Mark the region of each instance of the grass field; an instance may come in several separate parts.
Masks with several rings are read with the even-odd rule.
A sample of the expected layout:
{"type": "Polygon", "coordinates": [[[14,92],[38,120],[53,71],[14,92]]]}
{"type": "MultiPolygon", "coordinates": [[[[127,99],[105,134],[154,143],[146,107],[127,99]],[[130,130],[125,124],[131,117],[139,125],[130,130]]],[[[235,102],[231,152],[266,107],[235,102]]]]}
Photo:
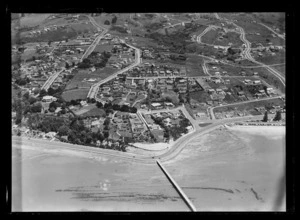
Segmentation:
{"type": "Polygon", "coordinates": [[[257,57],[256,60],[265,64],[269,65],[274,64],[278,64],[285,63],[285,55],[286,57],[285,51],[279,51],[281,52],[276,52],[276,55],[272,56],[273,55],[269,55],[262,57],[257,57]]]}
{"type": "Polygon", "coordinates": [[[74,89],[76,90],[71,90],[63,92],[62,97],[67,101],[69,101],[79,99],[86,99],[89,91],[89,89],[74,89]]]}
{"type": "Polygon", "coordinates": [[[94,117],[96,116],[105,117],[106,115],[105,111],[102,109],[100,109],[95,106],[94,105],[91,109],[86,112],[82,114],[81,113],[81,117],[94,117]]]}
{"type": "Polygon", "coordinates": [[[239,34],[235,32],[228,32],[223,36],[225,37],[221,40],[218,40],[214,42],[214,44],[224,46],[228,46],[229,43],[232,43],[232,47],[234,47],[234,48],[242,46],[243,42],[240,39],[240,34],[239,34]]]}
{"type": "Polygon", "coordinates": [[[84,23],[75,23],[70,25],[70,28],[74,30],[79,34],[84,33],[93,32],[93,33],[97,32],[97,29],[89,22],[86,23],[88,24],[84,23]]]}
{"type": "Polygon", "coordinates": [[[212,75],[215,72],[220,72],[222,76],[223,75],[225,75],[221,72],[226,71],[227,71],[226,75],[233,76],[241,76],[241,74],[240,74],[243,70],[246,74],[246,76],[252,76],[254,71],[255,72],[256,72],[255,68],[244,68],[236,66],[229,65],[221,63],[212,63],[214,64],[209,63],[206,65],[209,70],[209,71],[212,75]],[[217,70],[213,70],[212,67],[216,67],[218,68],[217,70]]]}
{"type": "Polygon", "coordinates": [[[60,29],[49,31],[45,33],[42,33],[33,37],[22,37],[22,41],[26,42],[41,42],[56,41],[60,41],[64,40],[69,39],[69,40],[74,38],[77,37],[77,32],[74,30],[70,28],[65,28],[67,29],[60,29]]]}
{"type": "Polygon", "coordinates": [[[214,44],[216,42],[218,35],[219,31],[218,29],[216,30],[211,29],[211,30],[207,32],[203,37],[202,35],[201,42],[208,44],[214,44]]]}
{"type": "MultiPolygon", "coordinates": [[[[108,44],[102,45],[100,44],[96,46],[94,50],[94,52],[98,52],[100,53],[105,52],[103,51],[110,52],[112,50],[113,46],[112,44],[108,44]]],[[[100,42],[101,44],[101,41],[100,42]]]]}
{"type": "Polygon", "coordinates": [[[98,69],[94,72],[90,72],[87,68],[87,70],[79,70],[74,77],[69,83],[66,88],[66,90],[68,90],[76,88],[90,88],[91,85],[109,76],[116,71],[116,70],[110,67],[106,67],[102,69],[98,69]],[[93,82],[83,82],[84,79],[89,79],[92,78],[96,78],[97,80],[93,82]]]}
{"type": "Polygon", "coordinates": [[[189,55],[187,60],[186,61],[186,66],[187,76],[193,77],[194,76],[201,76],[206,75],[203,70],[202,66],[203,62],[203,58],[199,56],[195,55],[189,55]]]}
{"type": "Polygon", "coordinates": [[[283,75],[285,75],[286,67],[286,66],[284,63],[283,65],[279,65],[273,66],[271,67],[277,70],[283,75]]]}
{"type": "Polygon", "coordinates": [[[111,19],[112,21],[113,16],[112,14],[102,13],[99,16],[93,17],[96,22],[100,25],[106,28],[110,28],[111,25],[105,25],[104,23],[107,19],[111,24],[111,19]]]}
{"type": "Polygon", "coordinates": [[[190,92],[190,98],[195,100],[199,102],[203,102],[210,101],[211,99],[209,94],[205,91],[199,91],[195,92],[190,92]]]}
{"type": "Polygon", "coordinates": [[[48,17],[52,15],[53,14],[25,14],[25,17],[22,17],[20,20],[20,26],[25,26],[30,27],[39,25],[43,23],[48,17]]]}

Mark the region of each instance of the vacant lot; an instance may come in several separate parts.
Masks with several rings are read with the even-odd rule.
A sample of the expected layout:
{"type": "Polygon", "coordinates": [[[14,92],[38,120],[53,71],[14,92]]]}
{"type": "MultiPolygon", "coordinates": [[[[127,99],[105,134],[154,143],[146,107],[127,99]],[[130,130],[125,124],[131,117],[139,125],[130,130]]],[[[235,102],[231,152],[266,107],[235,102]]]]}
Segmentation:
{"type": "Polygon", "coordinates": [[[207,92],[203,91],[198,91],[196,92],[190,92],[189,95],[190,93],[190,98],[196,100],[196,101],[201,102],[211,101],[211,97],[210,96],[207,92]]]}
{"type": "Polygon", "coordinates": [[[71,90],[63,92],[62,97],[67,101],[69,101],[79,99],[86,99],[87,95],[88,95],[89,89],[73,89],[75,90],[71,90]]]}

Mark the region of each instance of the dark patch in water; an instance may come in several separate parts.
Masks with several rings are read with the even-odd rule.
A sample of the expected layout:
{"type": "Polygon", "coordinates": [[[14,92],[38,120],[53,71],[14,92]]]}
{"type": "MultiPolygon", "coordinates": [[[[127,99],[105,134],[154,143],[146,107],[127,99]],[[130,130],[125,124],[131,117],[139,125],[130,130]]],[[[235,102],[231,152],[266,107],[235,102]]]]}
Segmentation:
{"type": "Polygon", "coordinates": [[[263,200],[253,188],[251,188],[251,190],[257,200],[263,201],[263,200]]]}
{"type": "Polygon", "coordinates": [[[76,196],[72,197],[72,199],[79,199],[85,201],[102,201],[106,200],[121,201],[129,201],[135,199],[133,200],[144,201],[162,201],[167,200],[169,199],[173,201],[177,201],[181,197],[169,197],[162,194],[155,194],[157,195],[151,194],[139,194],[129,193],[131,194],[126,193],[114,195],[106,195],[109,193],[92,193],[80,192],[76,192],[78,193],[72,193],[76,196]]]}
{"type": "Polygon", "coordinates": [[[192,189],[202,189],[215,190],[219,190],[224,191],[230,193],[234,193],[233,190],[229,189],[218,188],[208,187],[183,187],[181,188],[192,189]]]}

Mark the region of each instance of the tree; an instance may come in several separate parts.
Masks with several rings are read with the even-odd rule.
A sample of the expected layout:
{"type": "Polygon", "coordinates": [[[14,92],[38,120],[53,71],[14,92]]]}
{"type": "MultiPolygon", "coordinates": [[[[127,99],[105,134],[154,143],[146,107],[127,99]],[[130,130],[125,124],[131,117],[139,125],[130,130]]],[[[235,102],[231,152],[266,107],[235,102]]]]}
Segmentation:
{"type": "Polygon", "coordinates": [[[42,108],[42,104],[40,103],[36,103],[35,105],[31,106],[30,111],[33,113],[41,112],[42,108]]]}
{"type": "Polygon", "coordinates": [[[30,97],[29,100],[28,100],[31,105],[35,103],[37,100],[35,97],[30,97]]]}
{"type": "Polygon", "coordinates": [[[114,18],[113,17],[111,23],[114,24],[116,23],[117,19],[116,15],[114,18]]]}
{"type": "Polygon", "coordinates": [[[28,91],[24,93],[23,97],[27,100],[29,99],[29,92],[28,91]]]}
{"type": "Polygon", "coordinates": [[[54,112],[56,110],[54,109],[56,108],[53,107],[49,108],[50,113],[51,112],[54,112]]]}
{"type": "Polygon", "coordinates": [[[59,127],[58,131],[58,135],[63,136],[68,135],[69,131],[70,130],[68,126],[64,125],[63,125],[59,127]]]}
{"type": "Polygon", "coordinates": [[[273,120],[274,121],[280,121],[282,119],[281,112],[282,111],[277,111],[275,116],[273,120]]]}
{"type": "Polygon", "coordinates": [[[56,90],[51,87],[48,89],[48,90],[47,94],[50,95],[52,95],[56,93],[56,90]]]}
{"type": "Polygon", "coordinates": [[[47,95],[47,91],[44,89],[43,88],[40,92],[39,96],[42,97],[47,95]]]}
{"type": "Polygon", "coordinates": [[[96,104],[96,105],[98,108],[102,108],[103,106],[103,104],[102,103],[97,101],[96,104]]]}
{"type": "Polygon", "coordinates": [[[37,95],[40,91],[41,90],[37,88],[33,91],[34,95],[37,95]]]}
{"type": "Polygon", "coordinates": [[[265,122],[269,121],[268,120],[268,112],[266,110],[262,121],[265,122]]]}
{"type": "Polygon", "coordinates": [[[107,20],[105,20],[104,24],[106,25],[110,25],[110,22],[107,20]]]}
{"type": "Polygon", "coordinates": [[[65,68],[68,69],[70,68],[70,66],[68,62],[65,63],[65,68]]]}

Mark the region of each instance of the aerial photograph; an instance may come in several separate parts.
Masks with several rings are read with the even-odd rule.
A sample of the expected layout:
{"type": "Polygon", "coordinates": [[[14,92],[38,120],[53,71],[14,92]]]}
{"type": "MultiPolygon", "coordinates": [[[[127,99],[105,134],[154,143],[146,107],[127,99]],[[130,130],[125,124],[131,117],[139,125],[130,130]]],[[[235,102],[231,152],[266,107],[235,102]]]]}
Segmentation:
{"type": "Polygon", "coordinates": [[[285,95],[286,43],[285,39],[286,13],[278,12],[155,13],[151,12],[113,13],[104,12],[98,13],[10,13],[11,22],[11,157],[11,212],[234,212],[286,212],[286,104],[285,95]]]}

